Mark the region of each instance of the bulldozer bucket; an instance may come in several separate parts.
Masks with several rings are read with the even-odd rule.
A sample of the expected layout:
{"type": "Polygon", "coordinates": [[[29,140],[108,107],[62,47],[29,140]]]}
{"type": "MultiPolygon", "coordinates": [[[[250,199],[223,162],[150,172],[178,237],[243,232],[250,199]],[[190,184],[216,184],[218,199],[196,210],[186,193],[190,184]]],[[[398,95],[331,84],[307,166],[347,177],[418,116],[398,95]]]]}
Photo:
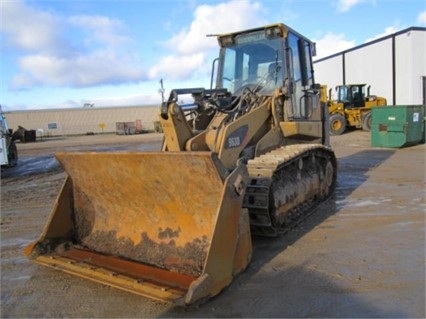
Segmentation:
{"type": "Polygon", "coordinates": [[[248,176],[246,165],[239,165],[232,172],[228,172],[213,152],[86,153],[56,153],[58,160],[68,174],[40,239],[26,247],[25,254],[38,263],[89,279],[152,298],[182,304],[188,304],[203,300],[217,294],[230,283],[235,275],[244,270],[250,260],[252,250],[248,212],[241,208],[248,176]]]}

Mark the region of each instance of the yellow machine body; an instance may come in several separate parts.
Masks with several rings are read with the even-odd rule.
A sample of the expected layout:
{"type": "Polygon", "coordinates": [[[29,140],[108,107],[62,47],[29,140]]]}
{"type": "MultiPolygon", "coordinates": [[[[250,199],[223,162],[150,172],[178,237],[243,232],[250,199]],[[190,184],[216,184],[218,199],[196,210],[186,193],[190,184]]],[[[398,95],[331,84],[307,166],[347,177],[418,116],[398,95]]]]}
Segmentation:
{"type": "Polygon", "coordinates": [[[345,131],[347,127],[361,128],[366,131],[370,131],[371,127],[371,108],[377,106],[383,106],[387,105],[387,100],[383,97],[374,95],[370,95],[370,85],[365,92],[366,84],[349,84],[347,85],[341,85],[336,87],[337,95],[337,99],[333,100],[330,93],[327,99],[327,86],[323,85],[321,87],[321,101],[327,103],[330,116],[330,134],[335,135],[340,135],[345,131]]]}
{"type": "Polygon", "coordinates": [[[282,23],[218,36],[220,50],[216,87],[208,89],[196,88],[171,90],[169,99],[161,104],[159,119],[165,139],[160,152],[57,152],[56,157],[68,175],[40,238],[25,249],[25,254],[38,263],[82,277],[148,297],[184,305],[203,301],[217,294],[232,282],[234,277],[245,270],[252,257],[252,235],[276,236],[293,227],[293,222],[309,215],[315,205],[329,198],[335,187],[337,167],[335,155],[329,146],[328,132],[325,128],[326,110],[321,104],[313,76],[312,59],[313,43],[282,23]],[[181,104],[181,96],[190,94],[195,103],[188,105],[181,104]]]}
{"type": "Polygon", "coordinates": [[[39,241],[27,248],[27,252],[37,262],[83,277],[154,298],[179,303],[191,303],[217,293],[232,281],[232,277],[246,267],[251,257],[251,239],[247,212],[242,206],[247,173],[245,166],[240,166],[228,174],[213,152],[184,153],[151,152],[147,153],[60,153],[56,155],[69,176],[65,182],[46,227],[39,241]]]}

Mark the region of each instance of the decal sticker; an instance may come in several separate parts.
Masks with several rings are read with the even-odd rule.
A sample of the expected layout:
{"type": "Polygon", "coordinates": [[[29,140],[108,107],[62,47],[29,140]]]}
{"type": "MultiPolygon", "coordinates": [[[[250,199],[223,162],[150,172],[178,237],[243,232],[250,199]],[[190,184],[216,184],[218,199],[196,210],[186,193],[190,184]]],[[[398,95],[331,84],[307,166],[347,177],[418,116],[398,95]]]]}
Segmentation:
{"type": "Polygon", "coordinates": [[[248,125],[243,125],[245,126],[240,127],[234,131],[230,134],[228,136],[226,140],[225,149],[234,148],[240,147],[240,146],[245,144],[246,143],[245,139],[248,131],[248,125]]]}
{"type": "Polygon", "coordinates": [[[419,120],[419,113],[413,113],[413,122],[418,122],[419,120]]]}

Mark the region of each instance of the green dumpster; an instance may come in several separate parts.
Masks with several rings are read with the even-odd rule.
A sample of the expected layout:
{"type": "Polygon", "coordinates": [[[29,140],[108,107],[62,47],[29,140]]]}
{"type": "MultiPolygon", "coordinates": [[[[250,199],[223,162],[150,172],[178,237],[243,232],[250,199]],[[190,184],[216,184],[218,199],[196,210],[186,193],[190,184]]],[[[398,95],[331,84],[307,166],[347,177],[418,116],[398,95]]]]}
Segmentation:
{"type": "Polygon", "coordinates": [[[375,147],[382,147],[397,148],[424,142],[425,132],[424,124],[425,110],[425,105],[395,105],[393,106],[372,107],[372,114],[371,137],[371,145],[375,147]]]}

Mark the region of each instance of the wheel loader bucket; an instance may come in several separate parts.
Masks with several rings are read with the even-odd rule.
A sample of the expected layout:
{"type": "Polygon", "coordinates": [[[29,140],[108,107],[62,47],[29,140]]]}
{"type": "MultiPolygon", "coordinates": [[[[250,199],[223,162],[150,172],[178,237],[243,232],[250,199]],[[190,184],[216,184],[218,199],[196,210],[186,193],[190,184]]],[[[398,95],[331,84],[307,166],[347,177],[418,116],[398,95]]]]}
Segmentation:
{"type": "Polygon", "coordinates": [[[38,263],[105,284],[156,299],[182,304],[188,304],[204,300],[219,293],[223,288],[230,284],[234,276],[245,269],[250,260],[252,251],[248,212],[241,208],[248,176],[245,165],[239,165],[230,174],[212,152],[164,152],[128,153],[57,153],[56,157],[68,174],[45,228],[39,240],[26,247],[25,254],[38,263]]]}

